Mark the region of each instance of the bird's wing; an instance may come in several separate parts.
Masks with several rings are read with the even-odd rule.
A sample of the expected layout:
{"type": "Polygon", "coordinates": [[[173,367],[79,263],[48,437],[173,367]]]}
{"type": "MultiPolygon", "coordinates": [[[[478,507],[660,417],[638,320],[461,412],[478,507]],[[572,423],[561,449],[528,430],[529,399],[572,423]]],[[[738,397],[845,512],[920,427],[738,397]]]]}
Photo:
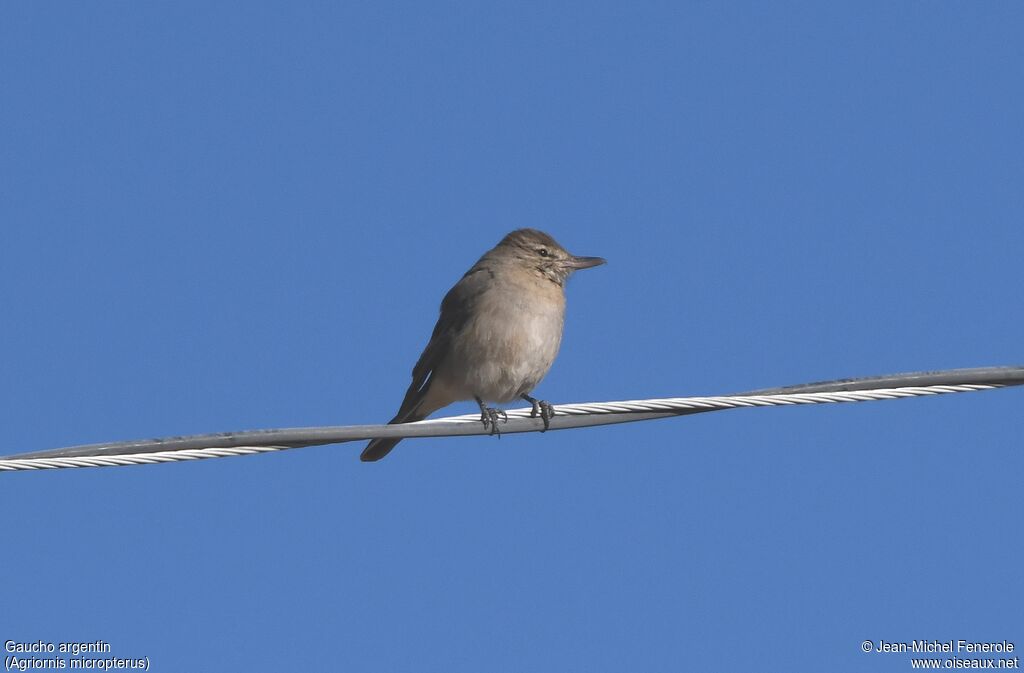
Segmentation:
{"type": "Polygon", "coordinates": [[[468,271],[459,282],[448,291],[441,304],[440,315],[433,331],[431,338],[412,371],[412,380],[399,411],[391,423],[411,421],[430,387],[433,373],[447,355],[452,340],[463,328],[475,305],[493,277],[493,271],[478,264],[468,271]]]}

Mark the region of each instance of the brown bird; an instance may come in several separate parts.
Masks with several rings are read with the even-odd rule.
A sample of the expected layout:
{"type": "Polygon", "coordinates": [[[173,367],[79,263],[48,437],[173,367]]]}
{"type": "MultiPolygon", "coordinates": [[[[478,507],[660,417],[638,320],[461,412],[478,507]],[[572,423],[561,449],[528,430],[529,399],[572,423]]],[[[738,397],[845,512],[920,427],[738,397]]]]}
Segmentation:
{"type": "MultiPolygon", "coordinates": [[[[412,371],[412,380],[399,411],[389,424],[417,421],[456,401],[474,399],[479,405],[484,426],[498,433],[497,420],[505,413],[486,406],[485,402],[506,403],[520,398],[533,404],[533,415],[542,417],[546,430],[554,411],[550,404],[529,396],[549,370],[557,354],[563,330],[565,303],[564,284],[572,272],[606,263],[601,257],[580,257],[570,254],[548,234],[532,228],[512,231],[482,257],[445,296],[430,340],[412,371]]],[[[360,456],[363,461],[379,461],[400,441],[397,437],[371,440],[360,456]]]]}

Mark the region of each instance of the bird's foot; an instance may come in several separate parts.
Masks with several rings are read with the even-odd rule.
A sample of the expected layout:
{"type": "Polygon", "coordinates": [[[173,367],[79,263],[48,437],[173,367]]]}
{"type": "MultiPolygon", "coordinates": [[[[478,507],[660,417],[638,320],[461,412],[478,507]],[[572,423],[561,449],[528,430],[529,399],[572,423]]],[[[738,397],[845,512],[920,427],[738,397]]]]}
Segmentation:
{"type": "Polygon", "coordinates": [[[481,399],[477,399],[481,412],[481,421],[486,429],[490,428],[490,434],[500,436],[500,431],[498,427],[498,422],[499,418],[507,424],[508,418],[507,414],[504,410],[488,407],[484,403],[481,399]]]}
{"type": "Polygon", "coordinates": [[[549,402],[542,400],[538,400],[525,394],[521,397],[532,405],[531,417],[535,418],[539,416],[542,419],[544,426],[543,432],[549,429],[550,425],[550,421],[554,414],[554,408],[549,402]]]}

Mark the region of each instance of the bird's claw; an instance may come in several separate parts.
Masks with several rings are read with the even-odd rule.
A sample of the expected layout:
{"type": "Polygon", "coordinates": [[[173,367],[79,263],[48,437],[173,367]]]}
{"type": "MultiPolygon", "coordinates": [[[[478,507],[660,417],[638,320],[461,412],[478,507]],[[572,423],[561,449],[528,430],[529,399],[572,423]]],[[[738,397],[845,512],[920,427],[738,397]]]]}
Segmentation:
{"type": "Polygon", "coordinates": [[[503,410],[487,407],[481,407],[481,420],[484,426],[485,430],[490,428],[490,435],[500,435],[501,434],[497,424],[499,417],[503,422],[507,423],[508,419],[507,413],[503,410]]]}
{"type": "Polygon", "coordinates": [[[532,406],[531,417],[535,418],[539,416],[542,419],[544,426],[543,432],[549,429],[550,425],[550,421],[554,414],[553,406],[549,402],[542,400],[532,400],[532,406]]]}

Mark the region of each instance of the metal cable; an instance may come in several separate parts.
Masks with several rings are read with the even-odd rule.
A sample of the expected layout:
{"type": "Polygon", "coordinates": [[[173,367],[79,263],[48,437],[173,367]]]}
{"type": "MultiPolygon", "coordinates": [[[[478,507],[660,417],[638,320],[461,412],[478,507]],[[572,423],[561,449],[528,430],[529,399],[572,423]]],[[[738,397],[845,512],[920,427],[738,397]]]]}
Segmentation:
{"type": "MultiPolygon", "coordinates": [[[[549,429],[556,430],[647,420],[736,408],[872,401],[984,390],[1024,384],[1024,367],[993,367],[915,373],[804,384],[735,395],[654,399],[558,405],[549,429]]],[[[367,425],[263,430],[87,445],[0,457],[0,471],[8,471],[149,464],[255,454],[309,446],[331,444],[382,437],[434,437],[490,434],[480,421],[478,413],[396,425],[367,425]]],[[[500,425],[502,435],[543,430],[542,419],[530,417],[531,409],[508,410],[508,420],[500,425]]]]}

